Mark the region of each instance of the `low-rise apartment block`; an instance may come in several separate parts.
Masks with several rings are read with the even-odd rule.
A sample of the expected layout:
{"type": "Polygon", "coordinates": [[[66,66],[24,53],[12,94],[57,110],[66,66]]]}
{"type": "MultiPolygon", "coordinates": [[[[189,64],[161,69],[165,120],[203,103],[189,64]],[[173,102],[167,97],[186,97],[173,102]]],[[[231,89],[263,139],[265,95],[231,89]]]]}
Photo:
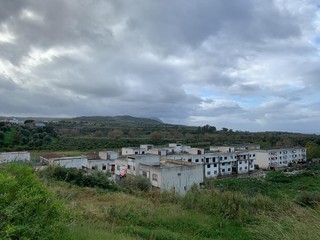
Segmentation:
{"type": "Polygon", "coordinates": [[[274,149],[262,150],[256,151],[256,158],[255,163],[259,168],[266,169],[274,169],[288,167],[290,163],[302,163],[307,161],[306,152],[306,148],[302,147],[296,147],[294,148],[284,148],[274,149]]]}
{"type": "Polygon", "coordinates": [[[179,161],[164,159],[157,164],[151,164],[153,165],[145,164],[140,164],[139,175],[146,177],[151,182],[152,186],[158,188],[162,191],[169,191],[173,190],[182,195],[183,195],[194,185],[199,186],[203,181],[203,169],[201,165],[179,161]]]}

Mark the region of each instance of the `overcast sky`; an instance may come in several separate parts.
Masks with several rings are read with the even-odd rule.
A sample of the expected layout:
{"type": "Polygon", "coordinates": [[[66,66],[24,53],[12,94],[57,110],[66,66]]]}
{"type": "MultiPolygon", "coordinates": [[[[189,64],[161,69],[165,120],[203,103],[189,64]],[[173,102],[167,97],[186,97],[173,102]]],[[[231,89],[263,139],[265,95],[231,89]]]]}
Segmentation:
{"type": "Polygon", "coordinates": [[[271,130],[316,133],[320,132],[320,1],[312,0],[0,0],[0,116],[49,116],[68,117],[88,115],[128,115],[144,117],[157,117],[165,122],[198,126],[208,124],[221,128],[226,127],[236,130],[257,131],[271,130]]]}

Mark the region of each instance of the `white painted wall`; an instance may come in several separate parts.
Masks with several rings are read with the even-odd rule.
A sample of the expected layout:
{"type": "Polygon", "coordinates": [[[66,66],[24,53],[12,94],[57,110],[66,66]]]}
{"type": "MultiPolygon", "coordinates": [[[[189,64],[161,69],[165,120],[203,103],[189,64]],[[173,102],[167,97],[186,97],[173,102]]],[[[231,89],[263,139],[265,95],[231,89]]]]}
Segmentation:
{"type": "Polygon", "coordinates": [[[81,156],[77,157],[68,157],[60,158],[50,159],[51,164],[54,164],[68,168],[72,168],[81,169],[84,167],[84,168],[88,168],[89,165],[87,157],[81,156]]]}
{"type": "Polygon", "coordinates": [[[16,161],[30,161],[30,154],[31,153],[23,151],[25,152],[4,152],[0,153],[0,163],[8,163],[16,161]]]}

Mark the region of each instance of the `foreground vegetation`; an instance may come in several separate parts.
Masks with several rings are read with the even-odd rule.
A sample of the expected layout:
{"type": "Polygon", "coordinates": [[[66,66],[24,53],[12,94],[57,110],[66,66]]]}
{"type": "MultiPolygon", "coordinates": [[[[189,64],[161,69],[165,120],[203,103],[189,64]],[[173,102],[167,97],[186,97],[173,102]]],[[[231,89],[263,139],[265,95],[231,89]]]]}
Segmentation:
{"type": "Polygon", "coordinates": [[[205,189],[194,188],[183,197],[177,195],[171,192],[162,193],[156,192],[150,192],[148,187],[136,187],[143,185],[141,180],[129,181],[112,188],[107,178],[93,176],[101,185],[94,188],[85,187],[84,180],[91,182],[86,175],[77,174],[71,170],[69,174],[65,175],[66,169],[53,169],[38,173],[46,187],[57,197],[56,201],[63,201],[65,209],[69,209],[72,214],[72,221],[68,223],[69,228],[68,237],[72,239],[262,239],[320,239],[320,174],[318,165],[314,165],[308,170],[295,174],[271,172],[264,177],[246,177],[234,179],[223,179],[206,182],[205,189]]]}
{"type": "Polygon", "coordinates": [[[162,193],[151,191],[142,179],[128,180],[119,185],[115,185],[103,174],[96,174],[90,175],[71,170],[60,168],[53,168],[35,174],[29,166],[14,164],[0,167],[0,239],[7,239],[158,239],[280,239],[320,239],[320,178],[319,165],[310,166],[310,169],[296,174],[291,173],[271,172],[264,177],[245,177],[233,179],[224,179],[205,182],[205,187],[201,189],[195,187],[184,196],[179,196],[171,192],[162,193]]]}
{"type": "Polygon", "coordinates": [[[0,166],[0,239],[67,239],[68,237],[65,226],[68,222],[68,215],[63,207],[62,202],[57,199],[39,180],[30,167],[17,164],[12,164],[5,166],[0,166]]]}

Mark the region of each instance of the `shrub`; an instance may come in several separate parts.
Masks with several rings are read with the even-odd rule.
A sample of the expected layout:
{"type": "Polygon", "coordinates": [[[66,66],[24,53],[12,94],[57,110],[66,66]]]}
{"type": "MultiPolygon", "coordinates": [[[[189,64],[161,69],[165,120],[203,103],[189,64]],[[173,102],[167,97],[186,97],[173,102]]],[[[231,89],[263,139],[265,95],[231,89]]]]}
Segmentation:
{"type": "Polygon", "coordinates": [[[294,202],[295,202],[300,205],[306,207],[306,206],[310,206],[312,207],[319,204],[320,202],[320,192],[302,192],[295,197],[294,202]]]}
{"type": "Polygon", "coordinates": [[[142,176],[126,176],[126,177],[121,179],[118,183],[119,186],[126,191],[130,192],[137,191],[141,191],[146,192],[150,191],[151,187],[151,184],[148,179],[142,176]]]}
{"type": "Polygon", "coordinates": [[[81,170],[62,167],[60,166],[52,165],[39,172],[40,177],[50,179],[61,181],[65,181],[82,187],[94,187],[111,190],[117,190],[117,186],[115,185],[113,181],[109,180],[109,174],[97,171],[91,173],[87,173],[81,170]]]}
{"type": "Polygon", "coordinates": [[[257,195],[253,197],[250,197],[244,194],[237,192],[229,191],[219,192],[213,189],[208,191],[206,191],[195,189],[193,189],[187,193],[182,200],[182,206],[187,209],[196,209],[206,213],[218,215],[223,219],[229,219],[238,221],[240,223],[244,223],[252,220],[253,217],[259,213],[272,209],[272,201],[268,198],[261,195],[257,195]]]}
{"type": "Polygon", "coordinates": [[[67,238],[65,225],[68,219],[61,202],[60,202],[45,188],[32,171],[31,167],[19,164],[10,164],[0,169],[0,239],[63,239],[67,238]]]}

